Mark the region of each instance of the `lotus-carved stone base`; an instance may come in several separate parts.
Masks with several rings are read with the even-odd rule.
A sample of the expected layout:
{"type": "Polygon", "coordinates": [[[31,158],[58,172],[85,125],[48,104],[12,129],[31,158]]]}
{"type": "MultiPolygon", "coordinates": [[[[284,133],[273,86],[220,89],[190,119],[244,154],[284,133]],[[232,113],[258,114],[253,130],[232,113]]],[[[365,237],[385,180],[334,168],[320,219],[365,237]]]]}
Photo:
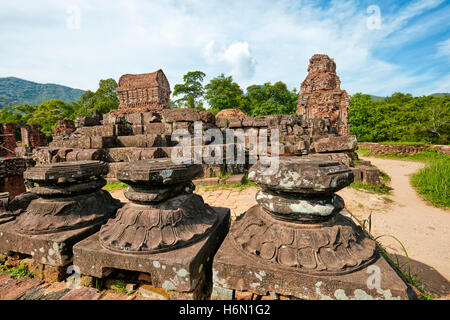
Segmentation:
{"type": "Polygon", "coordinates": [[[218,216],[210,206],[204,203],[200,196],[190,193],[174,197],[161,203],[141,205],[134,203],[129,203],[119,210],[115,218],[110,220],[101,229],[99,237],[102,246],[110,250],[142,254],[159,252],[176,249],[188,245],[209,235],[214,226],[218,221],[218,216]]]}
{"type": "Polygon", "coordinates": [[[263,296],[274,293],[299,299],[344,299],[413,299],[417,297],[409,286],[401,279],[384,258],[377,255],[375,242],[365,237],[352,220],[338,213],[328,221],[314,225],[280,221],[258,206],[254,206],[236,221],[214,258],[213,267],[213,296],[220,299],[228,299],[233,296],[235,290],[251,292],[263,296]],[[375,277],[380,277],[379,286],[373,285],[375,277]]]}
{"type": "Polygon", "coordinates": [[[319,275],[340,274],[348,273],[357,270],[371,262],[377,257],[375,241],[364,236],[361,229],[356,226],[350,219],[338,214],[325,222],[314,224],[303,224],[288,222],[283,222],[276,219],[268,212],[261,207],[257,205],[247,211],[245,215],[231,227],[230,235],[238,248],[252,260],[261,260],[265,263],[275,264],[279,268],[319,275]]]}
{"type": "Polygon", "coordinates": [[[96,224],[100,222],[104,222],[111,217],[120,206],[119,200],[114,199],[106,190],[98,190],[92,193],[85,194],[68,197],[61,197],[49,199],[39,198],[32,201],[29,205],[26,211],[19,215],[16,219],[14,228],[18,233],[27,234],[46,234],[69,230],[73,230],[96,224]]]}
{"type": "MultiPolygon", "coordinates": [[[[195,220],[185,219],[184,226],[193,229],[185,223],[190,221],[198,224],[201,214],[207,218],[200,223],[210,227],[205,236],[192,243],[176,248],[171,247],[171,250],[153,253],[143,251],[139,254],[125,250],[111,250],[103,245],[100,238],[105,235],[105,229],[76,244],[73,248],[74,256],[74,264],[78,266],[82,274],[102,278],[108,276],[113,269],[118,269],[150,273],[153,286],[171,291],[186,292],[191,292],[196,289],[200,281],[206,274],[210,277],[212,259],[226,235],[229,227],[230,210],[226,208],[219,208],[213,207],[211,213],[216,223],[211,224],[211,218],[204,211],[192,216],[195,220]]],[[[136,215],[132,216],[138,220],[127,221],[135,228],[143,221],[136,215]]],[[[180,230],[181,224],[168,227],[167,231],[176,233],[180,230]]],[[[163,226],[155,220],[148,220],[144,225],[151,226],[163,226]]],[[[124,215],[117,219],[125,219],[124,215]]],[[[183,200],[182,197],[175,201],[183,200]]],[[[181,233],[186,235],[185,230],[181,233]]],[[[161,231],[157,234],[162,235],[161,231]]],[[[137,243],[132,241],[133,245],[137,243]]]]}

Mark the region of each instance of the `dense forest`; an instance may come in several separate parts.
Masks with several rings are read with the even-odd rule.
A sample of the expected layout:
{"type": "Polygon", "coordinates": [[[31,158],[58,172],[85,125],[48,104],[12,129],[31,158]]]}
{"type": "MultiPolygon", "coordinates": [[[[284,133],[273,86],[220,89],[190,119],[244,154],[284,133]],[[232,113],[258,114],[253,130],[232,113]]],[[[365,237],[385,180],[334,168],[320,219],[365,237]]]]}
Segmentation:
{"type": "MultiPolygon", "coordinates": [[[[351,97],[351,105],[349,111],[349,118],[351,133],[356,135],[359,141],[399,141],[448,144],[450,135],[450,96],[443,94],[418,97],[414,97],[410,94],[395,93],[390,97],[373,99],[373,96],[357,93],[351,97]]],[[[252,85],[246,88],[245,93],[241,88],[230,76],[220,75],[214,78],[207,84],[203,85],[205,74],[200,71],[192,71],[183,76],[183,83],[174,86],[171,108],[194,108],[200,111],[206,110],[216,114],[221,110],[229,108],[239,108],[249,115],[253,116],[275,114],[294,114],[296,110],[298,92],[295,88],[291,90],[287,88],[286,84],[280,81],[273,83],[268,82],[263,85],[252,85]]],[[[45,101],[39,104],[30,103],[0,109],[0,122],[14,122],[40,125],[42,131],[49,137],[58,119],[74,119],[79,116],[91,116],[94,109],[102,113],[106,113],[118,107],[119,103],[116,92],[117,84],[113,78],[99,81],[99,87],[96,92],[88,91],[84,92],[78,100],[72,102],[62,99],[45,101]]]]}

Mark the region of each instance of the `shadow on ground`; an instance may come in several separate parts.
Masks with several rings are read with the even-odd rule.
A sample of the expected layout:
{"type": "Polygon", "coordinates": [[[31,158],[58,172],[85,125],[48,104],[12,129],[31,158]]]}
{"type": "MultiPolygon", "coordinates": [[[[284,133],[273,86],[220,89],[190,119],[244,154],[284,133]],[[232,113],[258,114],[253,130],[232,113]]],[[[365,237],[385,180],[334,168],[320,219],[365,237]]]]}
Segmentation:
{"type": "Polygon", "coordinates": [[[410,267],[411,276],[412,274],[420,281],[422,285],[422,289],[424,290],[433,296],[433,298],[438,298],[447,297],[447,299],[450,299],[450,282],[435,269],[432,267],[416,260],[410,259],[410,263],[408,263],[408,259],[404,256],[396,254],[390,254],[390,255],[394,262],[398,262],[402,267],[401,269],[407,274],[410,267]]]}

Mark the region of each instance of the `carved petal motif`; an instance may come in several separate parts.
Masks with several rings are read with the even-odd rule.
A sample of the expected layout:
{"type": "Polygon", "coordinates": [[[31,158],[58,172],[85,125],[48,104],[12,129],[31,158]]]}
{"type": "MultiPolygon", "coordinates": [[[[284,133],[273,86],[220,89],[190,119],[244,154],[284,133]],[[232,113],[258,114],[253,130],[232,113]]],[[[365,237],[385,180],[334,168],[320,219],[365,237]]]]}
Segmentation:
{"type": "Polygon", "coordinates": [[[103,190],[98,190],[97,192],[65,198],[49,199],[39,198],[32,201],[29,205],[26,211],[18,216],[14,227],[19,233],[26,234],[43,234],[76,229],[95,224],[101,221],[108,219],[120,205],[118,201],[112,198],[109,193],[103,190]]]}
{"type": "Polygon", "coordinates": [[[166,251],[189,245],[199,240],[207,235],[217,221],[217,217],[214,211],[211,207],[204,203],[200,196],[193,194],[185,194],[170,199],[162,203],[149,205],[142,205],[129,203],[119,210],[115,218],[109,220],[107,224],[103,225],[100,231],[100,241],[103,247],[115,251],[145,254],[166,251]]]}
{"type": "Polygon", "coordinates": [[[334,275],[348,273],[360,269],[377,258],[375,242],[364,236],[361,229],[354,224],[352,220],[337,213],[331,220],[323,223],[311,225],[283,222],[274,218],[262,208],[257,205],[247,211],[245,215],[232,226],[230,233],[236,245],[248,255],[261,262],[274,264],[281,267],[311,274],[334,275]]]}

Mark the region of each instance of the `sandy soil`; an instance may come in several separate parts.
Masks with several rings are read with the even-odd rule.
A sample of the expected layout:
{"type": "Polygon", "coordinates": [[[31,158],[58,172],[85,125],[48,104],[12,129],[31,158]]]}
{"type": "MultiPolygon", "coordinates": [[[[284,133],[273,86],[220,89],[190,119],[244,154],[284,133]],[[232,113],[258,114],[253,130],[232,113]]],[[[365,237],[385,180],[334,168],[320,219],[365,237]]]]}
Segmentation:
{"type": "MultiPolygon", "coordinates": [[[[372,213],[372,234],[376,236],[386,234],[391,234],[400,240],[406,248],[410,258],[434,268],[445,278],[450,279],[450,211],[430,206],[416,193],[409,181],[410,175],[424,166],[421,162],[371,158],[368,157],[364,160],[370,160],[377,167],[390,175],[391,179],[390,186],[393,190],[389,196],[375,195],[365,192],[347,188],[338,192],[345,200],[346,206],[350,212],[360,219],[366,219],[372,213]]],[[[404,255],[402,248],[395,240],[389,237],[382,237],[378,240],[387,247],[388,251],[404,255]]]]}

